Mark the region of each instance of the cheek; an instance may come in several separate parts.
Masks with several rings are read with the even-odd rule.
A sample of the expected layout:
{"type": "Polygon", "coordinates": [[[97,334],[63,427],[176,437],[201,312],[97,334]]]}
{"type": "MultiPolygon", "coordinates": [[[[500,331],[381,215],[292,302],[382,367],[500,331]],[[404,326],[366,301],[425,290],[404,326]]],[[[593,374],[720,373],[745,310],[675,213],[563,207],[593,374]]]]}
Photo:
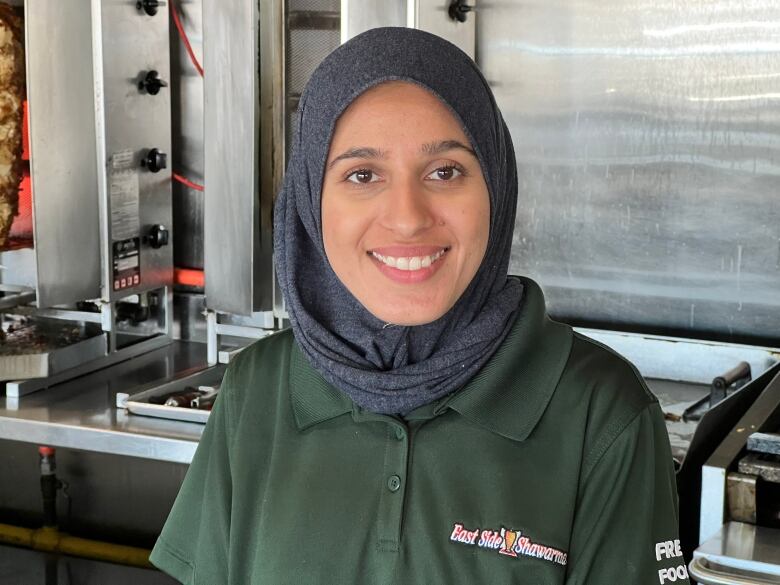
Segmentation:
{"type": "Polygon", "coordinates": [[[457,229],[461,243],[465,248],[466,262],[470,265],[476,265],[473,269],[474,273],[481,262],[486,251],[489,237],[490,208],[485,194],[485,199],[480,201],[478,205],[473,205],[462,209],[459,215],[457,229]]]}
{"type": "Polygon", "coordinates": [[[331,265],[340,277],[346,268],[354,264],[354,255],[358,253],[366,226],[366,220],[355,206],[337,196],[329,197],[323,193],[323,201],[321,210],[323,241],[326,254],[331,265]]]}
{"type": "Polygon", "coordinates": [[[329,261],[335,269],[340,257],[339,251],[342,245],[339,235],[343,233],[343,215],[339,213],[338,205],[332,196],[328,196],[324,191],[322,199],[321,214],[323,240],[324,248],[329,261]]]}

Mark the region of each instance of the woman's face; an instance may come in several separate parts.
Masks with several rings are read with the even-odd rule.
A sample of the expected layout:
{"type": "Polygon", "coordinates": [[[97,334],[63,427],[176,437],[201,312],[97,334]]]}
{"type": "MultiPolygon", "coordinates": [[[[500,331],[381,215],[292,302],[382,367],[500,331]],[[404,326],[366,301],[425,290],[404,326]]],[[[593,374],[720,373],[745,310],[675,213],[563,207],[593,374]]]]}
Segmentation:
{"type": "Polygon", "coordinates": [[[490,209],[488,190],[472,146],[451,112],[432,94],[412,83],[392,82],[373,87],[354,101],[338,120],[330,148],[323,183],[321,211],[325,252],[335,273],[352,294],[378,319],[400,325],[417,325],[432,322],[450,310],[475,275],[484,256],[488,242],[490,209]]]}

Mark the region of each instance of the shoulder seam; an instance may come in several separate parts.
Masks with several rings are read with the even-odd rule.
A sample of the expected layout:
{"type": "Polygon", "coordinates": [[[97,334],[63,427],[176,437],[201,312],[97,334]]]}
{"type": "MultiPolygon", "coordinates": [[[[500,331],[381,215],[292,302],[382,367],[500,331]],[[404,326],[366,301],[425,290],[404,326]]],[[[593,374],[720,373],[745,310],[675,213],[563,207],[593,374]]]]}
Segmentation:
{"type": "Polygon", "coordinates": [[[576,338],[585,343],[593,345],[602,349],[621,361],[629,367],[638,381],[650,403],[657,402],[657,398],[649,389],[644,378],[633,363],[629,360],[610,347],[594,339],[573,330],[573,333],[576,338]]]}
{"type": "Polygon", "coordinates": [[[600,436],[595,445],[585,457],[583,465],[584,473],[583,472],[581,483],[586,483],[590,474],[598,465],[601,460],[617,440],[639,417],[653,406],[656,402],[652,401],[647,403],[644,407],[634,412],[629,412],[625,419],[620,419],[613,424],[600,436]]]}

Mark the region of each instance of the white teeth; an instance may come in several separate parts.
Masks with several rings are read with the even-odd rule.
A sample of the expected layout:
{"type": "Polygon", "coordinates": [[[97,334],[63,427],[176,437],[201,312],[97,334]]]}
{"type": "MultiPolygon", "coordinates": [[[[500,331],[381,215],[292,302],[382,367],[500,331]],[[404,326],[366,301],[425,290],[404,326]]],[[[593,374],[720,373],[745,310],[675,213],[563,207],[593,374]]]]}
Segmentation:
{"type": "Polygon", "coordinates": [[[401,257],[383,256],[375,252],[371,252],[373,256],[388,266],[407,271],[416,271],[421,269],[430,267],[435,262],[445,254],[446,248],[433,255],[418,257],[401,257]]]}

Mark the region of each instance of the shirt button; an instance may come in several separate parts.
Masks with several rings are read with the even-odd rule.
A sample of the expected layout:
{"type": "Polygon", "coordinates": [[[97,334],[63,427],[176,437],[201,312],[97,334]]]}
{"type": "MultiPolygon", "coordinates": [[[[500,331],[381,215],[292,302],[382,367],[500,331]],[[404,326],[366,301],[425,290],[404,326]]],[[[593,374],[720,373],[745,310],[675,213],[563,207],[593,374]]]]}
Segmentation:
{"type": "Polygon", "coordinates": [[[396,437],[399,441],[404,439],[405,437],[405,431],[400,427],[396,427],[395,429],[395,433],[396,437]]]}
{"type": "Polygon", "coordinates": [[[393,475],[388,478],[387,483],[388,488],[391,492],[395,492],[399,490],[401,486],[401,478],[397,475],[393,475]]]}

